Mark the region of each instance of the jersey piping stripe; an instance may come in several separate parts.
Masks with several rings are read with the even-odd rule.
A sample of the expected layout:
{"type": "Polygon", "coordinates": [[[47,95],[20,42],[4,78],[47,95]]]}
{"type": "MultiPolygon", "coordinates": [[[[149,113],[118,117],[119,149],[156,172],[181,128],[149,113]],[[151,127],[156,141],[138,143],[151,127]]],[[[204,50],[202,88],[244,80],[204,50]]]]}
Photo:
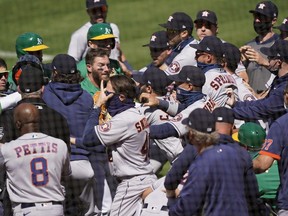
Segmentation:
{"type": "Polygon", "coordinates": [[[264,151],[260,151],[259,154],[264,155],[265,155],[269,156],[277,160],[280,160],[281,158],[279,155],[272,153],[264,151]]]}

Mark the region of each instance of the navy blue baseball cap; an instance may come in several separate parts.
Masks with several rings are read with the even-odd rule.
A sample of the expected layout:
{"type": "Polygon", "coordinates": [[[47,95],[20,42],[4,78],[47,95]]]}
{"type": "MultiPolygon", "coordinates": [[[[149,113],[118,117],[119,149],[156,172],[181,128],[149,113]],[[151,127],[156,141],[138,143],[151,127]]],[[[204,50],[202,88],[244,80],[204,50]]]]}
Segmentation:
{"type": "Polygon", "coordinates": [[[217,37],[215,36],[205,36],[200,42],[199,44],[190,44],[190,46],[194,48],[198,51],[201,51],[209,53],[217,57],[224,57],[224,50],[222,41],[217,37]]]}
{"type": "Polygon", "coordinates": [[[156,91],[163,94],[166,94],[167,90],[167,88],[172,82],[168,77],[165,72],[160,69],[156,67],[152,66],[153,67],[148,67],[146,71],[143,73],[138,73],[137,75],[133,75],[133,79],[137,82],[143,85],[149,85],[156,91]]]}
{"type": "Polygon", "coordinates": [[[249,10],[250,13],[258,13],[266,16],[272,18],[277,18],[278,16],[278,9],[276,5],[273,2],[269,1],[262,1],[257,4],[254,10],[249,10]]]}
{"type": "Polygon", "coordinates": [[[288,17],[286,17],[283,21],[281,25],[279,26],[272,27],[278,29],[282,31],[287,31],[288,33],[288,17]]]}
{"type": "Polygon", "coordinates": [[[184,66],[180,71],[178,74],[168,76],[172,81],[181,82],[186,82],[190,83],[195,86],[200,87],[202,87],[205,83],[206,79],[204,74],[200,68],[193,66],[184,66]]]}
{"type": "Polygon", "coordinates": [[[108,5],[106,1],[107,0],[86,0],[86,9],[88,9],[96,7],[104,7],[102,6],[108,7],[108,5]]]}
{"type": "Polygon", "coordinates": [[[43,72],[41,69],[34,67],[30,65],[27,65],[22,68],[22,72],[19,78],[18,83],[19,89],[24,93],[29,93],[34,92],[41,89],[41,88],[44,84],[44,77],[43,72]]]}
{"type": "Polygon", "coordinates": [[[203,20],[206,21],[207,21],[215,25],[216,25],[218,24],[216,13],[210,10],[202,10],[197,13],[196,20],[193,22],[196,23],[203,20]]]}
{"type": "Polygon", "coordinates": [[[284,59],[287,60],[288,58],[288,41],[280,39],[277,39],[274,44],[270,47],[264,47],[260,48],[260,50],[261,52],[269,57],[276,57],[280,59],[284,59]]]}
{"type": "Polygon", "coordinates": [[[73,74],[78,72],[76,63],[75,59],[71,56],[66,54],[60,54],[56,55],[52,61],[51,67],[52,65],[52,70],[54,70],[58,72],[58,73],[67,74],[73,74]]]}
{"type": "Polygon", "coordinates": [[[176,12],[169,16],[169,17],[166,23],[162,24],[158,24],[161,26],[167,29],[180,30],[192,29],[193,31],[193,22],[191,17],[185,13],[183,12],[176,12]]]}
{"type": "Polygon", "coordinates": [[[229,108],[225,107],[218,107],[214,109],[212,113],[214,118],[214,121],[217,122],[221,122],[225,123],[234,124],[234,119],[235,121],[233,110],[229,108]]]}
{"type": "Polygon", "coordinates": [[[241,58],[241,54],[239,48],[234,45],[230,43],[225,42],[224,44],[223,42],[224,54],[225,58],[227,63],[231,65],[238,65],[239,61],[240,63],[241,58]]]}
{"type": "Polygon", "coordinates": [[[149,44],[142,45],[144,46],[142,47],[147,47],[147,46],[152,48],[161,49],[169,48],[169,45],[166,31],[159,31],[155,32],[151,35],[149,44]]]}
{"type": "Polygon", "coordinates": [[[190,113],[188,117],[182,120],[182,124],[187,125],[187,126],[200,132],[207,133],[211,133],[215,131],[215,122],[212,113],[211,114],[208,110],[200,108],[197,108],[190,113]]]}

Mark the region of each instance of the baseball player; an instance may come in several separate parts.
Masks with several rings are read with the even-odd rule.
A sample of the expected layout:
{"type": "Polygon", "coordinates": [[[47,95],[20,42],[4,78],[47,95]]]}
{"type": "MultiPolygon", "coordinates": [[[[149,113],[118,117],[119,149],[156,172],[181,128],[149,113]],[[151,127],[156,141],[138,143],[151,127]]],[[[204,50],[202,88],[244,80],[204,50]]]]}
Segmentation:
{"type": "MultiPolygon", "coordinates": [[[[169,76],[170,79],[174,81],[177,87],[176,90],[176,96],[177,100],[181,103],[176,110],[177,105],[167,103],[172,106],[171,110],[178,115],[174,116],[176,117],[170,118],[168,122],[160,125],[152,125],[150,128],[150,138],[157,139],[161,139],[166,138],[171,136],[180,137],[184,136],[188,131],[187,127],[181,123],[182,119],[187,117],[191,111],[197,108],[203,108],[211,111],[216,107],[216,103],[207,96],[202,93],[202,87],[205,82],[205,76],[202,71],[198,68],[194,66],[184,66],[179,74],[169,76]],[[174,111],[177,110],[177,112],[174,111]]],[[[165,111],[170,114],[169,106],[165,111]]],[[[149,101],[147,104],[149,105],[149,101]]]]}
{"type": "Polygon", "coordinates": [[[63,215],[64,190],[61,184],[61,178],[71,174],[68,151],[65,143],[61,140],[39,132],[39,111],[33,104],[23,103],[15,108],[14,113],[14,123],[16,127],[20,132],[21,136],[17,139],[1,146],[0,151],[0,165],[2,169],[6,168],[7,176],[7,188],[12,204],[14,215],[29,215],[33,216],[44,215],[48,216],[55,215],[63,215]]]}
{"type": "Polygon", "coordinates": [[[98,48],[96,49],[89,49],[85,58],[87,75],[81,83],[81,87],[85,90],[90,93],[92,97],[96,92],[100,91],[100,86],[101,80],[109,81],[108,80],[109,78],[111,73],[109,56],[106,51],[98,48]]]}
{"type": "Polygon", "coordinates": [[[0,58],[0,98],[3,97],[8,96],[6,95],[10,94],[14,92],[8,89],[9,85],[8,81],[7,83],[8,75],[9,71],[7,69],[7,65],[4,59],[0,58]]]}
{"type": "MultiPolygon", "coordinates": [[[[90,21],[86,23],[72,34],[68,50],[68,54],[75,58],[76,61],[78,62],[85,58],[88,49],[87,44],[87,34],[88,30],[93,24],[102,23],[106,23],[106,18],[108,11],[108,5],[106,1],[107,0],[86,0],[86,11],[90,18],[90,21]]],[[[119,29],[117,25],[113,23],[107,23],[113,30],[113,32],[116,36],[116,45],[111,52],[110,57],[111,58],[117,60],[119,59],[119,57],[124,61],[125,56],[121,53],[120,52],[120,33],[119,29]]]]}
{"type": "MultiPolygon", "coordinates": [[[[253,159],[257,157],[265,140],[266,134],[265,130],[259,125],[251,122],[247,122],[240,127],[238,132],[233,134],[233,139],[241,143],[247,150],[250,154],[253,159]]],[[[275,159],[270,168],[266,172],[256,175],[259,187],[259,191],[261,196],[261,199],[272,208],[271,210],[276,209],[276,196],[278,187],[280,182],[279,177],[277,161],[275,159]]]]}
{"type": "MultiPolygon", "coordinates": [[[[277,215],[288,215],[287,184],[287,147],[286,143],[287,137],[287,121],[288,115],[285,114],[273,122],[266,137],[265,141],[259,153],[259,156],[253,160],[253,168],[256,173],[262,173],[272,166],[274,160],[277,160],[280,179],[280,184],[277,193],[277,207],[279,211],[277,215]]],[[[287,86],[284,93],[287,94],[287,86]]]]}
{"type": "MultiPolygon", "coordinates": [[[[96,48],[105,50],[108,54],[109,56],[110,54],[112,49],[115,45],[115,40],[116,36],[114,35],[111,27],[106,23],[98,23],[100,24],[95,24],[90,27],[87,34],[87,41],[88,46],[92,49],[96,49],[96,48]]],[[[127,69],[127,67],[120,61],[113,59],[109,58],[110,63],[110,67],[112,71],[113,74],[124,74],[129,76],[131,75],[131,71],[127,69]]],[[[87,70],[88,70],[86,62],[86,57],[80,61],[77,65],[78,70],[82,73],[80,74],[85,78],[87,75],[87,70]]]]}
{"type": "Polygon", "coordinates": [[[108,147],[108,152],[110,161],[112,168],[112,174],[117,178],[119,183],[116,192],[111,208],[110,216],[116,216],[138,215],[141,209],[142,203],[141,197],[144,190],[150,186],[157,178],[153,173],[153,169],[149,161],[149,143],[147,119],[135,108],[134,100],[136,96],[136,87],[133,80],[125,76],[116,75],[111,77],[107,84],[105,92],[103,86],[103,80],[101,83],[101,93],[86,125],[83,137],[83,143],[91,148],[100,145],[108,147]],[[98,126],[98,120],[100,112],[100,106],[106,102],[108,111],[113,118],[104,124],[98,126]]]}
{"type": "Polygon", "coordinates": [[[241,54],[238,48],[234,45],[226,42],[227,43],[223,43],[225,59],[225,63],[224,68],[226,72],[232,76],[235,80],[237,85],[239,101],[246,101],[246,100],[250,101],[255,100],[257,99],[255,95],[256,95],[252,88],[250,87],[248,83],[245,83],[243,79],[236,74],[235,72],[241,59],[241,54]]]}
{"type": "Polygon", "coordinates": [[[263,47],[270,47],[279,39],[279,35],[274,33],[272,27],[277,21],[278,13],[278,9],[276,5],[271,1],[260,1],[256,6],[254,10],[249,10],[249,12],[253,14],[253,25],[254,29],[258,36],[250,41],[244,46],[240,48],[242,55],[242,62],[246,69],[248,76],[250,85],[254,90],[258,94],[266,90],[270,86],[271,82],[275,77],[275,75],[270,73],[268,69],[260,65],[255,60],[255,58],[251,57],[247,54],[251,49],[258,53],[266,58],[267,57],[260,49],[263,47]]]}
{"type": "MultiPolygon", "coordinates": [[[[16,40],[16,45],[15,45],[17,57],[20,59],[20,57],[26,54],[29,54],[34,56],[37,57],[41,64],[44,70],[44,78],[45,76],[48,80],[51,76],[51,72],[50,65],[48,64],[44,64],[42,63],[43,57],[43,50],[50,48],[48,46],[44,44],[43,39],[41,36],[35,33],[31,32],[27,32],[18,36],[16,40]]],[[[10,73],[8,77],[8,81],[10,85],[9,88],[15,90],[16,90],[16,87],[17,83],[15,83],[15,81],[12,76],[13,73],[10,73]]]]}
{"type": "Polygon", "coordinates": [[[194,44],[199,43],[192,37],[193,26],[193,22],[190,16],[183,12],[176,12],[170,15],[166,23],[159,25],[162,27],[166,28],[167,35],[168,39],[168,42],[172,49],[172,52],[165,61],[166,67],[161,68],[168,74],[177,74],[181,70],[183,66],[188,65],[196,66],[195,55],[195,49],[189,46],[189,44],[194,44]]]}
{"type": "Polygon", "coordinates": [[[190,46],[194,47],[197,50],[196,53],[197,66],[205,73],[206,81],[203,87],[203,93],[207,95],[216,102],[217,106],[225,106],[226,102],[228,99],[226,92],[226,88],[232,88],[235,94],[238,99],[238,94],[236,81],[231,75],[227,74],[225,70],[222,67],[224,52],[222,42],[220,39],[215,36],[205,36],[199,44],[191,44],[190,46]]]}
{"type": "MultiPolygon", "coordinates": [[[[269,125],[274,121],[281,116],[287,112],[283,105],[283,92],[285,87],[288,80],[288,68],[287,64],[288,60],[288,41],[282,40],[278,40],[269,48],[262,48],[261,51],[267,55],[269,60],[269,64],[271,65],[270,70],[277,75],[272,84],[270,88],[271,89],[265,98],[253,101],[244,101],[244,102],[232,100],[233,101],[227,100],[227,104],[233,107],[234,115],[236,119],[253,120],[257,120],[261,119],[268,120],[269,125]]],[[[233,94],[229,95],[233,97],[233,94]]]]}
{"type": "Polygon", "coordinates": [[[169,45],[167,36],[166,31],[159,31],[155,32],[151,35],[149,44],[142,45],[144,46],[142,47],[149,47],[150,51],[150,55],[153,61],[153,62],[148,65],[138,71],[143,72],[145,71],[150,67],[154,66],[160,68],[160,69],[164,69],[165,65],[162,65],[166,62],[165,61],[172,51],[170,45],[169,45]]]}
{"type": "Polygon", "coordinates": [[[216,13],[210,10],[201,10],[197,13],[196,18],[194,21],[194,25],[196,30],[196,33],[200,41],[206,36],[212,36],[212,35],[216,36],[218,32],[218,22],[217,18],[216,13]]]}
{"type": "Polygon", "coordinates": [[[280,30],[280,38],[284,40],[288,40],[288,17],[284,18],[284,19],[281,25],[279,26],[278,26],[273,27],[277,29],[280,30]]]}
{"type": "MultiPolygon", "coordinates": [[[[170,138],[155,140],[151,140],[150,151],[150,161],[153,167],[155,174],[162,167],[167,160],[172,163],[182,151],[183,149],[180,139],[173,137],[168,137],[170,138]],[[164,162],[162,156],[164,152],[164,162]],[[157,150],[160,149],[161,151],[157,150]]],[[[149,94],[153,94],[160,99],[165,99],[167,92],[167,88],[172,82],[167,76],[164,72],[156,67],[149,67],[143,74],[142,76],[133,76],[133,79],[140,83],[140,93],[145,92],[149,94]]],[[[138,108],[140,112],[146,116],[149,125],[158,125],[167,122],[169,119],[168,114],[161,110],[154,107],[142,106],[138,108]]]]}

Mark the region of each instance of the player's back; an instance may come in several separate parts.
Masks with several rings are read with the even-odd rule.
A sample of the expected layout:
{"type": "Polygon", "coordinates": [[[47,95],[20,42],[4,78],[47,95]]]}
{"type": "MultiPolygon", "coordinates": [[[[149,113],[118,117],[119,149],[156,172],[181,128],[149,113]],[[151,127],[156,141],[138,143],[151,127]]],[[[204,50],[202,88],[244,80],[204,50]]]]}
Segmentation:
{"type": "Polygon", "coordinates": [[[208,70],[205,74],[206,80],[204,85],[202,89],[202,92],[207,95],[216,102],[218,106],[225,106],[226,102],[228,98],[226,91],[227,88],[231,88],[233,89],[236,96],[238,99],[238,94],[237,85],[235,79],[230,75],[226,73],[226,71],[221,68],[215,68],[208,70]]]}
{"type": "Polygon", "coordinates": [[[66,145],[62,140],[40,133],[28,133],[15,140],[1,146],[1,153],[4,159],[4,164],[6,168],[8,177],[7,182],[7,187],[10,198],[12,202],[25,203],[55,201],[64,201],[64,194],[63,189],[60,183],[61,179],[61,175],[64,176],[70,175],[70,166],[68,153],[66,145]]]}

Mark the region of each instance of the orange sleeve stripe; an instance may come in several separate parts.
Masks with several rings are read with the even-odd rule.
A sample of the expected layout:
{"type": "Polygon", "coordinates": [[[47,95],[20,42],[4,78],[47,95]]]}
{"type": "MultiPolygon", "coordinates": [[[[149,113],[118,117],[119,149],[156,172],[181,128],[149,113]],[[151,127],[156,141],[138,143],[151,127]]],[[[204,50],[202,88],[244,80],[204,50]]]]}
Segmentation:
{"type": "Polygon", "coordinates": [[[259,154],[264,155],[270,156],[271,157],[277,160],[280,160],[282,158],[280,156],[269,152],[264,151],[260,151],[259,154]]]}

